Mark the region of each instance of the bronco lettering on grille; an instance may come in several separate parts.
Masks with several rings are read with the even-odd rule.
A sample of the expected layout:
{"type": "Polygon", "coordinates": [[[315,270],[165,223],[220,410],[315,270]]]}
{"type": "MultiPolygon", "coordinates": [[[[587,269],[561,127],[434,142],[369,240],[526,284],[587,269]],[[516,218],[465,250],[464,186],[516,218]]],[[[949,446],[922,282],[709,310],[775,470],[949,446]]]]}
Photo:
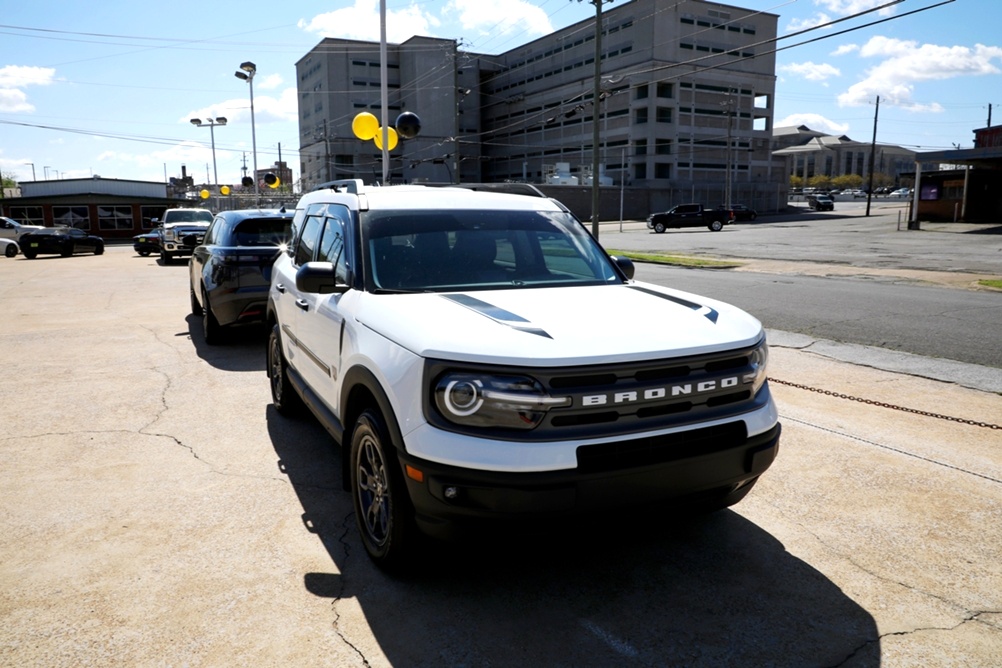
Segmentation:
{"type": "Polygon", "coordinates": [[[661,400],[670,397],[686,396],[694,394],[701,394],[736,387],[740,381],[738,375],[717,380],[708,380],[697,383],[685,383],[645,389],[583,396],[581,400],[581,406],[599,406],[611,404],[621,404],[661,400]]]}

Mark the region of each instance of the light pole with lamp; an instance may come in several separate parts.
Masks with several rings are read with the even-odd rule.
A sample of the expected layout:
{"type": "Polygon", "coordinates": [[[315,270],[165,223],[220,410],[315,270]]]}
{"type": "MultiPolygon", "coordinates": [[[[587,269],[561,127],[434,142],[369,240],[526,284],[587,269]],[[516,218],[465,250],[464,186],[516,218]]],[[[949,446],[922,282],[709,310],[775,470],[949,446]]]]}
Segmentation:
{"type": "Polygon", "coordinates": [[[252,62],[248,61],[240,64],[240,69],[234,73],[236,77],[248,82],[250,94],[250,104],[252,128],[252,146],[254,175],[253,179],[255,196],[256,200],[259,200],[259,189],[257,165],[256,144],[256,137],[253,96],[253,79],[256,73],[256,65],[252,62]]]}
{"type": "Polygon", "coordinates": [[[197,127],[204,127],[208,126],[210,129],[210,133],[213,162],[213,169],[214,185],[218,185],[218,178],[214,140],[214,127],[218,125],[221,126],[226,125],[227,121],[226,117],[219,117],[215,118],[210,118],[203,122],[202,119],[194,118],[190,120],[191,124],[197,127]]]}
{"type": "Polygon", "coordinates": [[[34,163],[30,162],[26,163],[23,163],[31,166],[32,170],[32,180],[34,181],[36,180],[35,169],[34,163]]]}

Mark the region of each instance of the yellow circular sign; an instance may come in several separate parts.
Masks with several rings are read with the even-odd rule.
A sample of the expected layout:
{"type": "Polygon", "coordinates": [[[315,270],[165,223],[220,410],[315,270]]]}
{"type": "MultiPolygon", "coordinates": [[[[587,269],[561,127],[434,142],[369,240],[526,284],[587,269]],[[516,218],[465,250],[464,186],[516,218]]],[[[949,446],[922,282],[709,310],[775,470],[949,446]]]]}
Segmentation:
{"type": "Polygon", "coordinates": [[[203,199],[207,199],[210,197],[210,193],[208,190],[204,189],[200,191],[200,197],[203,199]]]}
{"type": "MultiPolygon", "coordinates": [[[[397,145],[398,141],[398,135],[395,129],[391,127],[386,128],[387,134],[387,148],[392,151],[397,145]]],[[[383,146],[382,140],[383,128],[379,128],[373,138],[375,143],[376,147],[382,150],[383,146]]]]}
{"type": "Polygon", "coordinates": [[[355,116],[352,125],[352,130],[356,137],[363,140],[368,140],[374,138],[379,126],[379,122],[375,116],[368,112],[361,112],[355,116]]]}

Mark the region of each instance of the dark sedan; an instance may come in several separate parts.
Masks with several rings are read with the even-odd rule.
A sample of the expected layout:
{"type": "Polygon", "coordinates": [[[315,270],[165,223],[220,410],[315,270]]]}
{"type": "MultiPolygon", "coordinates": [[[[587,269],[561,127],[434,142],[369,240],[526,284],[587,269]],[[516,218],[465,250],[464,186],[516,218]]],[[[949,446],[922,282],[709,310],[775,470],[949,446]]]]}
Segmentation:
{"type": "MultiPolygon", "coordinates": [[[[745,205],[741,204],[733,204],[731,207],[731,211],[733,212],[735,221],[754,221],[757,217],[757,212],[745,205]]],[[[718,209],[727,209],[722,204],[718,209]]]]}
{"type": "Polygon", "coordinates": [[[92,253],[100,256],[104,251],[104,240],[100,237],[90,234],[78,228],[70,227],[53,227],[33,231],[22,234],[18,241],[23,255],[28,259],[32,259],[41,254],[55,254],[68,257],[76,253],[92,253]]]}
{"type": "Polygon", "coordinates": [[[205,342],[212,345],[223,342],[228,328],[239,325],[259,323],[264,319],[273,263],[282,246],[289,241],[293,213],[282,210],[237,210],[218,213],[201,240],[192,234],[184,242],[195,247],[189,264],[191,313],[202,318],[205,342]]]}
{"type": "Polygon", "coordinates": [[[141,256],[146,257],[152,254],[159,254],[161,250],[162,230],[158,228],[138,235],[133,236],[134,243],[133,245],[135,252],[141,256]]]}

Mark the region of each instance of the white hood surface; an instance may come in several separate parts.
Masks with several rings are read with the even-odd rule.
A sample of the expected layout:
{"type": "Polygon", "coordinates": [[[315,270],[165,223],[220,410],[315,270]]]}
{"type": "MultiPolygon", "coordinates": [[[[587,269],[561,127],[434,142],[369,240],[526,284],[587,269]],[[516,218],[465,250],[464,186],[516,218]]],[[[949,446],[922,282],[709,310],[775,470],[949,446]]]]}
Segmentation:
{"type": "Polygon", "coordinates": [[[356,316],[361,323],[421,357],[491,363],[554,366],[632,361],[700,354],[754,345],[764,333],[760,321],[733,306],[692,294],[634,281],[627,285],[592,286],[410,294],[363,294],[356,316]]]}

